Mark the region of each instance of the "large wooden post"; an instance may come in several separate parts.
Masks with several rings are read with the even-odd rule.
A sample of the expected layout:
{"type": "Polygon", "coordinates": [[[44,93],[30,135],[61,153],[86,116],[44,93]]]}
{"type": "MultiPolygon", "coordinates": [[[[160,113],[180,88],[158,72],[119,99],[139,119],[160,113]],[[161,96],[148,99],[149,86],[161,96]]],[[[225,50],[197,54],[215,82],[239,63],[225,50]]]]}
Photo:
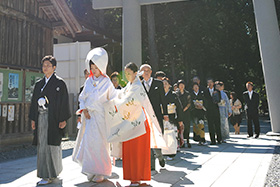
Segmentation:
{"type": "Polygon", "coordinates": [[[279,84],[280,76],[280,36],[274,0],[253,0],[254,6],[254,10],[256,19],[256,23],[261,56],[262,60],[262,64],[268,99],[269,109],[272,131],[275,133],[280,133],[280,117],[279,113],[280,107],[280,102],[279,98],[280,90],[279,84]]]}
{"type": "Polygon", "coordinates": [[[131,62],[134,62],[139,68],[142,63],[142,55],[141,51],[142,51],[141,29],[141,7],[138,1],[139,0],[123,0],[123,23],[122,30],[123,28],[122,39],[123,50],[122,52],[123,64],[123,68],[127,63],[131,62]]]}

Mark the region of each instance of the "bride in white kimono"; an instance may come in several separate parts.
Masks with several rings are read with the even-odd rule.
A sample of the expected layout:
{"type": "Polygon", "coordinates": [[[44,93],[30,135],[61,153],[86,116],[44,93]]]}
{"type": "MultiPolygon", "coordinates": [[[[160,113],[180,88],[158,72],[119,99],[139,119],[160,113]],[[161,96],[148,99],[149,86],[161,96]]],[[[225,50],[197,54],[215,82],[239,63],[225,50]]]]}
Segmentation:
{"type": "Polygon", "coordinates": [[[76,141],[76,146],[74,149],[72,157],[75,162],[79,163],[82,167],[82,173],[87,175],[88,181],[101,182],[104,180],[104,176],[110,176],[112,168],[111,161],[109,154],[109,144],[107,141],[104,111],[104,103],[110,99],[114,98],[116,94],[115,88],[106,74],[106,69],[108,61],[108,56],[106,51],[102,48],[95,48],[88,53],[86,63],[90,65],[91,76],[86,80],[84,88],[79,97],[80,109],[77,111],[82,113],[82,125],[79,131],[76,141]]]}

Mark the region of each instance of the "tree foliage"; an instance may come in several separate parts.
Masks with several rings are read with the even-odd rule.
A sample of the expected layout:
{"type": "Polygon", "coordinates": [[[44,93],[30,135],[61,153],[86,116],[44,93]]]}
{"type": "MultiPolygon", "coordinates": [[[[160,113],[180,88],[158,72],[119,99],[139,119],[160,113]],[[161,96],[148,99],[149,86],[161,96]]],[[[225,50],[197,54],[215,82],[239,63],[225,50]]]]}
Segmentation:
{"type": "MultiPolygon", "coordinates": [[[[158,51],[159,59],[159,69],[165,71],[169,77],[174,82],[180,79],[184,79],[189,85],[191,78],[195,75],[201,76],[202,84],[206,84],[206,78],[211,77],[217,80],[223,81],[227,90],[234,91],[241,97],[247,81],[252,81],[256,84],[256,89],[261,92],[261,97],[266,97],[264,86],[264,81],[258,43],[252,0],[236,0],[232,1],[216,0],[191,0],[180,2],[154,5],[155,29],[155,39],[158,51]]],[[[122,18],[122,9],[109,9],[104,11],[105,29],[114,33],[114,35],[121,37],[121,32],[122,26],[121,22],[122,18]]],[[[148,47],[147,16],[146,9],[143,5],[142,10],[142,23],[143,63],[151,63],[150,60],[148,47]]],[[[280,19],[280,0],[275,0],[278,20],[280,19]]],[[[94,10],[86,10],[96,12],[93,17],[88,19],[92,19],[98,22],[98,11],[94,10]]],[[[120,66],[116,70],[121,71],[120,66]]],[[[117,54],[122,55],[119,50],[117,54]]]]}

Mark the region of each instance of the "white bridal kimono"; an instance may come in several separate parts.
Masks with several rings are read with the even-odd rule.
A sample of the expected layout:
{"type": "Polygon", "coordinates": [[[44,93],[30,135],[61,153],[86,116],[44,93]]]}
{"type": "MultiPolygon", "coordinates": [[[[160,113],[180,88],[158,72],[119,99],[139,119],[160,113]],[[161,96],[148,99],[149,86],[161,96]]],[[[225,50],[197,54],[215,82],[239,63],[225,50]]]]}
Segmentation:
{"type": "Polygon", "coordinates": [[[87,120],[82,113],[82,125],[77,137],[76,142],[76,146],[74,149],[72,157],[75,162],[79,163],[82,167],[82,173],[89,175],[99,175],[110,176],[112,167],[111,164],[111,160],[109,154],[109,143],[107,142],[106,125],[105,126],[104,108],[103,104],[110,99],[116,96],[116,91],[113,85],[108,77],[102,75],[97,78],[95,77],[90,77],[86,80],[84,88],[82,92],[79,97],[80,109],[87,109],[91,118],[87,120]]]}

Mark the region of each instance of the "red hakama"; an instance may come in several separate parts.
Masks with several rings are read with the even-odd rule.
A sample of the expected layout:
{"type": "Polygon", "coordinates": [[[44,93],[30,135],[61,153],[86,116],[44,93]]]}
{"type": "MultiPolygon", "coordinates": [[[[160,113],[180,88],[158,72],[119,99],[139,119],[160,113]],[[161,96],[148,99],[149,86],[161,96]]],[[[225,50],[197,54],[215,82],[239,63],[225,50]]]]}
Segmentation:
{"type": "Polygon", "coordinates": [[[150,130],[149,125],[147,120],[143,123],[145,124],[146,132],[145,134],[131,140],[124,142],[123,143],[123,150],[122,148],[123,156],[123,172],[124,178],[125,180],[129,180],[134,182],[139,181],[144,181],[151,180],[151,169],[150,138],[150,130]]]}

